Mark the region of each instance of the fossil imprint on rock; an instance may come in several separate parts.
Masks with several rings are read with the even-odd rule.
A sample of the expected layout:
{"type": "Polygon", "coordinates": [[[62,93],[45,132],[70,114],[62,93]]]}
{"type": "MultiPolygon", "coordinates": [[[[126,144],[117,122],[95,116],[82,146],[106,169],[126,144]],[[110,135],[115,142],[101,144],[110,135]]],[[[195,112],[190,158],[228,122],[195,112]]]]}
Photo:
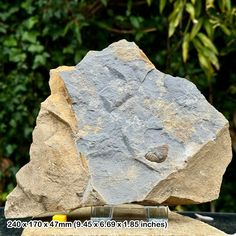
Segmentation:
{"type": "Polygon", "coordinates": [[[152,150],[147,153],[146,152],[145,158],[150,161],[153,162],[155,162],[160,163],[165,161],[168,155],[168,148],[169,150],[168,144],[163,144],[165,145],[159,146],[157,147],[152,149],[152,150]]]}

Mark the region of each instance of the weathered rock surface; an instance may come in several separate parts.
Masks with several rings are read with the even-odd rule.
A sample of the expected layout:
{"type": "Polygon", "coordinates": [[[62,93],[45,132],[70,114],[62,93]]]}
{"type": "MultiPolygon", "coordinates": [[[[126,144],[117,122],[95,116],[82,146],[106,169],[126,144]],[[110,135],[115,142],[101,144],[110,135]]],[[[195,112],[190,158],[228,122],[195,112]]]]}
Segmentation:
{"type": "Polygon", "coordinates": [[[47,212],[68,211],[84,206],[110,204],[119,204],[137,202],[143,204],[186,204],[206,202],[217,198],[219,193],[223,174],[231,159],[231,145],[227,121],[222,114],[209,104],[193,83],[185,79],[164,74],[156,69],[141,50],[133,43],[122,40],[101,51],[90,51],[82,61],[75,67],[61,67],[51,71],[50,85],[51,95],[42,104],[33,135],[33,141],[30,152],[31,161],[17,173],[17,186],[9,196],[6,204],[5,213],[6,217],[18,217],[33,216],[47,212]]]}

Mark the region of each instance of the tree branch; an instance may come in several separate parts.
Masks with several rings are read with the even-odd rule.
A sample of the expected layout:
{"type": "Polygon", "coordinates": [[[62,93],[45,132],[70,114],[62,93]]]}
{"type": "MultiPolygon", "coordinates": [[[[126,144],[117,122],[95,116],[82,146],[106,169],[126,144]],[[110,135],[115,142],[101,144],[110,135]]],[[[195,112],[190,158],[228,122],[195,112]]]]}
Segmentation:
{"type": "MultiPolygon", "coordinates": [[[[108,27],[103,27],[105,30],[116,33],[121,34],[134,34],[136,31],[132,29],[128,30],[114,28],[108,27]]],[[[147,29],[142,29],[141,32],[147,33],[157,31],[157,29],[155,28],[145,28],[147,29]]]]}

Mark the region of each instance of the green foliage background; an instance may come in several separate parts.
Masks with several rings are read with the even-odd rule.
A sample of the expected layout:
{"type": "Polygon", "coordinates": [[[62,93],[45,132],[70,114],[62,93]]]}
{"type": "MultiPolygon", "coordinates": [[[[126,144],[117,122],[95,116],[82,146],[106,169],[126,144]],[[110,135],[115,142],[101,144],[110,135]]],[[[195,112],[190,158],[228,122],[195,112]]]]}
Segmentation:
{"type": "MultiPolygon", "coordinates": [[[[235,69],[236,61],[236,8],[232,0],[205,0],[201,1],[193,0],[116,0],[37,0],[7,1],[1,0],[0,5],[0,137],[0,201],[3,206],[7,195],[15,185],[15,175],[21,166],[29,161],[29,149],[32,139],[31,135],[41,103],[49,94],[48,82],[50,69],[63,65],[75,65],[82,59],[89,50],[100,50],[117,40],[124,38],[130,41],[135,41],[143,50],[159,70],[177,76],[185,77],[194,82],[210,102],[230,120],[232,138],[235,134],[236,125],[233,121],[233,113],[236,108],[236,73],[235,69]]],[[[236,186],[235,161],[233,160],[229,167],[225,176],[221,193],[219,200],[211,204],[211,210],[236,212],[236,202],[233,196],[236,186]]],[[[199,206],[183,207],[181,209],[210,210],[210,204],[203,204],[199,206]]]]}

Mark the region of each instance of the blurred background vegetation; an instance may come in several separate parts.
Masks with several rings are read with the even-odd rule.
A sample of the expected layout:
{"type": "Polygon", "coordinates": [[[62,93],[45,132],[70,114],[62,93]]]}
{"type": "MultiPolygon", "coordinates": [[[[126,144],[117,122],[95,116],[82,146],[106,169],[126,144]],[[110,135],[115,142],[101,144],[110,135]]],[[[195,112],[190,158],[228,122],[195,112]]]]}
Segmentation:
{"type": "MultiPolygon", "coordinates": [[[[15,186],[15,175],[19,168],[29,161],[29,148],[32,141],[32,131],[35,125],[35,121],[40,108],[40,104],[49,94],[49,69],[64,65],[75,65],[82,59],[89,50],[100,50],[117,40],[124,38],[137,43],[159,70],[177,76],[185,77],[195,83],[211,104],[224,114],[229,121],[234,150],[236,151],[236,21],[236,11],[235,2],[228,0],[129,0],[36,0],[18,0],[13,1],[1,0],[0,5],[0,135],[0,205],[4,205],[7,195],[15,186]]],[[[177,209],[188,210],[219,211],[236,212],[236,170],[236,161],[233,159],[224,177],[221,193],[218,200],[210,204],[203,204],[195,206],[178,206],[177,209]]]]}

